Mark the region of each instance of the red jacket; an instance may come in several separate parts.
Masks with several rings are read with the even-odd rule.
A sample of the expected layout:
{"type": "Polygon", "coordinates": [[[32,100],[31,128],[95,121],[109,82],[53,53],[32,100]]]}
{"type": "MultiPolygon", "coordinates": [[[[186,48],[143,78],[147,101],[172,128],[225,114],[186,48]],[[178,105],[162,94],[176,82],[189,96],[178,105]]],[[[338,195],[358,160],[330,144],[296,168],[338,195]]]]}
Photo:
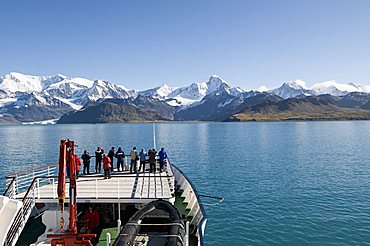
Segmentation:
{"type": "Polygon", "coordinates": [[[76,170],[79,171],[80,171],[81,167],[81,162],[80,158],[76,155],[75,154],[75,158],[76,170]]]}
{"type": "Polygon", "coordinates": [[[108,156],[104,156],[103,159],[103,168],[106,169],[112,168],[111,167],[111,161],[109,157],[108,156]]]}
{"type": "Polygon", "coordinates": [[[85,215],[84,218],[86,222],[87,229],[92,229],[98,226],[99,224],[100,216],[99,218],[99,214],[94,208],[91,213],[89,210],[85,215]]]}

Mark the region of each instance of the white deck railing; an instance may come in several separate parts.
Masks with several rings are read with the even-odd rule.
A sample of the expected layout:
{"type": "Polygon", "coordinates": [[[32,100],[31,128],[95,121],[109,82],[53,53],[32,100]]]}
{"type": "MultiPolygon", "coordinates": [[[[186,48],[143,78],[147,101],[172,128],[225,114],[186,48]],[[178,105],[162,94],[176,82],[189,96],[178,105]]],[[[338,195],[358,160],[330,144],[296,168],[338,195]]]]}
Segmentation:
{"type": "MultiPolygon", "coordinates": [[[[35,169],[22,172],[7,176],[7,181],[8,187],[3,195],[15,200],[20,192],[26,192],[22,199],[23,204],[20,210],[18,211],[12,224],[9,228],[5,241],[5,246],[11,246],[15,245],[28,219],[35,204],[36,196],[36,187],[40,187],[40,180],[36,177],[44,175],[48,176],[56,174],[56,165],[48,165],[35,169]]],[[[49,182],[50,180],[46,178],[45,182],[49,182]]]]}
{"type": "MultiPolygon", "coordinates": [[[[7,233],[5,241],[5,246],[14,246],[16,243],[27,221],[36,202],[42,195],[40,187],[42,187],[46,185],[51,187],[52,191],[52,198],[57,198],[57,176],[58,172],[57,165],[48,165],[42,167],[10,175],[6,177],[7,188],[3,195],[13,199],[22,200],[23,205],[17,214],[7,233]]],[[[164,175],[160,178],[167,178],[169,186],[170,193],[174,193],[174,170],[169,162],[167,165],[167,175],[164,175]]],[[[99,183],[96,178],[89,176],[84,176],[92,179],[96,179],[94,183],[95,187],[95,198],[99,199],[99,183]]],[[[118,190],[118,198],[126,197],[126,194],[119,192],[122,188],[118,178],[117,181],[116,186],[118,190]]],[[[147,177],[140,177],[146,180],[147,177]]],[[[126,159],[124,163],[128,163],[126,159]]],[[[161,192],[163,196],[163,190],[161,192]]]]}
{"type": "Polygon", "coordinates": [[[187,216],[192,217],[190,224],[193,225],[195,230],[196,230],[196,234],[198,238],[198,246],[204,246],[204,239],[205,227],[207,219],[205,211],[201,202],[198,194],[194,186],[191,182],[180,169],[175,166],[170,164],[171,167],[173,167],[172,170],[175,177],[176,183],[183,191],[181,195],[184,199],[184,201],[188,203],[186,209],[189,209],[187,216]]]}
{"type": "Polygon", "coordinates": [[[35,204],[35,189],[36,183],[34,178],[34,182],[32,182],[23,199],[22,198],[23,205],[19,211],[18,212],[12,224],[9,228],[5,241],[5,245],[7,246],[11,246],[15,245],[28,219],[35,204]]]}
{"type": "MultiPolygon", "coordinates": [[[[6,178],[6,183],[8,187],[4,193],[3,195],[8,197],[12,199],[16,197],[17,195],[18,194],[27,191],[36,177],[45,176],[56,176],[58,172],[56,163],[51,165],[43,166],[38,168],[21,172],[15,174],[9,175],[6,178]]],[[[50,182],[52,181],[50,180],[44,180],[45,183],[50,182]]]]}

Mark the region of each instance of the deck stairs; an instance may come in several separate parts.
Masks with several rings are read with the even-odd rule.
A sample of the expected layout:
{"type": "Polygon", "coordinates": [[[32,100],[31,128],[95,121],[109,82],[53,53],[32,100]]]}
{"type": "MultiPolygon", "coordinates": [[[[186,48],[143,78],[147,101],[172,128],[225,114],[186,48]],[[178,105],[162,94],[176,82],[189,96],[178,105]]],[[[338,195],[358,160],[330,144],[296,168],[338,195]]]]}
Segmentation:
{"type": "Polygon", "coordinates": [[[50,165],[31,170],[18,173],[7,177],[7,183],[8,187],[2,196],[0,196],[0,219],[1,223],[0,230],[0,237],[1,245],[9,246],[13,246],[15,245],[35,206],[36,200],[36,187],[40,185],[40,183],[36,177],[39,176],[44,176],[53,175],[56,171],[56,165],[50,165]],[[24,195],[19,196],[20,192],[24,195]]]}
{"type": "Polygon", "coordinates": [[[23,202],[12,199],[7,198],[9,197],[4,196],[0,196],[0,216],[1,220],[0,233],[1,245],[9,245],[6,241],[6,236],[11,228],[14,221],[15,221],[18,214],[21,210],[23,206],[23,202]]]}

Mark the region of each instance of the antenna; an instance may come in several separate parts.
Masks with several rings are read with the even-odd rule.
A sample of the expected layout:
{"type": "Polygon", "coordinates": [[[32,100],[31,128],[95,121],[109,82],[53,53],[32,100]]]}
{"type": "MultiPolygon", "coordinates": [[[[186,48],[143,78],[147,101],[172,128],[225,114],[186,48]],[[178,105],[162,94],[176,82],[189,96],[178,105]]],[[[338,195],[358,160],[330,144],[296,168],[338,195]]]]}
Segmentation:
{"type": "Polygon", "coordinates": [[[156,149],[157,149],[156,146],[156,133],[155,122],[153,122],[153,148],[156,149]]]}

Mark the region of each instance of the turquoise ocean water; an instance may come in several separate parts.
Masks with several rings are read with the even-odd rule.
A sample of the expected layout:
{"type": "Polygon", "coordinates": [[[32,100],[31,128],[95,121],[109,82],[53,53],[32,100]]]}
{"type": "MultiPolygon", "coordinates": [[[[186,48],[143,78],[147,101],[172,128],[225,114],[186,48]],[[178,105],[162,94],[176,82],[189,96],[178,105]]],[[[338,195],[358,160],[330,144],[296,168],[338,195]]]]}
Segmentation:
{"type": "MultiPolygon", "coordinates": [[[[370,245],[370,121],[344,121],[342,122],[291,122],[259,123],[166,123],[156,124],[157,147],[165,147],[172,161],[186,173],[201,194],[220,196],[225,198],[224,203],[216,206],[206,206],[208,221],[206,229],[206,245],[370,245]]],[[[0,183],[4,183],[4,176],[10,173],[57,162],[59,140],[67,137],[76,141],[78,155],[86,148],[91,154],[98,144],[107,150],[112,146],[122,147],[126,153],[134,146],[147,149],[153,147],[152,132],[152,124],[82,124],[70,125],[0,126],[0,144],[1,148],[0,169],[0,183]]],[[[206,204],[214,201],[204,200],[206,204]]]]}

